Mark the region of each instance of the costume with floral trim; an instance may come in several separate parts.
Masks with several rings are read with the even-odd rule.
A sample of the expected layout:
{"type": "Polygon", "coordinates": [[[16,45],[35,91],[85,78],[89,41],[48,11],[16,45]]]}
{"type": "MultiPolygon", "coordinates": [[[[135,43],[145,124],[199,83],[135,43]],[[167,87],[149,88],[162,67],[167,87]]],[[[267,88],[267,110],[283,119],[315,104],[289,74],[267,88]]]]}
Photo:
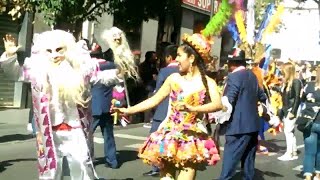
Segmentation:
{"type": "Polygon", "coordinates": [[[207,164],[214,165],[220,158],[218,152],[214,143],[207,133],[204,132],[198,118],[198,113],[192,112],[182,112],[177,109],[177,104],[182,101],[192,106],[202,105],[204,103],[205,93],[205,89],[202,89],[196,92],[184,92],[182,87],[177,83],[173,83],[170,95],[170,106],[167,118],[156,132],[152,133],[139,152],[139,157],[143,159],[145,163],[151,164],[161,168],[164,162],[170,162],[174,164],[179,168],[184,167],[185,164],[193,164],[197,165],[202,164],[207,164]]]}

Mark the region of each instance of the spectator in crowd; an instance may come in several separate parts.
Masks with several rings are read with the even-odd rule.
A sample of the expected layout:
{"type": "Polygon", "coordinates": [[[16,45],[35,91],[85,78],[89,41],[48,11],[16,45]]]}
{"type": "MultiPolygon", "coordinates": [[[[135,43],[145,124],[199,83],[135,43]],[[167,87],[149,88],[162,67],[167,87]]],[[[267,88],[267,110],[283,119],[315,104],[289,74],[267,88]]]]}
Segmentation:
{"type": "Polygon", "coordinates": [[[288,62],[283,65],[282,69],[283,79],[282,98],[283,106],[279,113],[279,117],[283,120],[284,126],[284,132],[286,139],[287,148],[286,153],[277,158],[282,161],[287,161],[294,160],[298,159],[297,152],[296,142],[296,138],[294,134],[295,130],[295,125],[297,114],[298,109],[300,105],[300,93],[302,88],[302,84],[300,80],[296,78],[296,72],[294,63],[288,62]]]}
{"type": "MultiPolygon", "coordinates": [[[[141,100],[144,100],[151,96],[153,93],[155,89],[156,85],[156,80],[158,72],[157,65],[158,59],[156,55],[156,52],[152,51],[148,51],[145,55],[145,61],[140,64],[139,69],[139,74],[143,83],[144,88],[145,86],[144,98],[141,100]]],[[[150,122],[152,118],[153,114],[153,110],[149,110],[145,112],[144,113],[144,127],[149,128],[151,128],[151,126],[150,122]]]]}
{"type": "Polygon", "coordinates": [[[301,111],[301,116],[304,117],[306,116],[311,118],[304,119],[300,118],[297,121],[299,131],[300,129],[303,133],[305,149],[304,155],[303,166],[304,175],[306,180],[311,180],[314,172],[316,173],[316,176],[312,179],[316,180],[320,180],[320,117],[319,113],[320,101],[320,66],[318,66],[316,72],[317,76],[314,82],[308,82],[304,90],[302,98],[305,103],[305,109],[301,111]],[[306,122],[298,122],[302,120],[306,122]],[[299,127],[302,125],[302,128],[299,127]]]}

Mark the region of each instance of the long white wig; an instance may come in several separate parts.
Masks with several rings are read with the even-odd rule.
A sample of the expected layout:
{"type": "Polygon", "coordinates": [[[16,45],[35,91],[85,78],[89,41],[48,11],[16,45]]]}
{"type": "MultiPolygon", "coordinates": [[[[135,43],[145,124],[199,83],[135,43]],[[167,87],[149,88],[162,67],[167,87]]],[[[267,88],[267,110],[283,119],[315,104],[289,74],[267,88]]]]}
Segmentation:
{"type": "Polygon", "coordinates": [[[91,98],[89,90],[85,82],[82,71],[82,66],[85,62],[91,56],[86,57],[85,54],[79,54],[79,51],[76,45],[75,39],[72,34],[61,30],[45,31],[39,35],[37,42],[41,43],[40,45],[35,44],[36,47],[41,47],[42,53],[48,49],[64,48],[64,52],[65,60],[58,65],[54,65],[53,63],[49,63],[48,69],[48,80],[47,84],[49,89],[53,96],[58,97],[60,103],[63,103],[68,106],[70,103],[74,103],[83,106],[81,107],[86,107],[91,98]]]}
{"type": "Polygon", "coordinates": [[[112,50],[113,51],[115,64],[120,68],[120,70],[125,72],[127,76],[134,79],[138,79],[139,77],[137,72],[137,68],[134,61],[134,57],[129,46],[124,32],[118,28],[117,27],[113,27],[108,30],[105,30],[102,35],[102,37],[108,44],[112,50]]]}

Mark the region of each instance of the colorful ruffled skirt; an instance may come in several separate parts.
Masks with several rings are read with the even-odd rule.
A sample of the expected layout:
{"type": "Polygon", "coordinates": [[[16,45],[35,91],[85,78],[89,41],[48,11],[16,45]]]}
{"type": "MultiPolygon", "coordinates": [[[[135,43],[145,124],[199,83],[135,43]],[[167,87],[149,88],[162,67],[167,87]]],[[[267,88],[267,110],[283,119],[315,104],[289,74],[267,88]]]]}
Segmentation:
{"type": "Polygon", "coordinates": [[[175,130],[167,130],[161,129],[151,134],[142,147],[139,151],[139,157],[146,163],[150,165],[154,165],[162,169],[165,163],[169,163],[173,164],[178,168],[182,168],[186,166],[199,167],[202,165],[215,165],[220,159],[216,146],[213,140],[205,133],[186,130],[179,131],[175,130]]]}

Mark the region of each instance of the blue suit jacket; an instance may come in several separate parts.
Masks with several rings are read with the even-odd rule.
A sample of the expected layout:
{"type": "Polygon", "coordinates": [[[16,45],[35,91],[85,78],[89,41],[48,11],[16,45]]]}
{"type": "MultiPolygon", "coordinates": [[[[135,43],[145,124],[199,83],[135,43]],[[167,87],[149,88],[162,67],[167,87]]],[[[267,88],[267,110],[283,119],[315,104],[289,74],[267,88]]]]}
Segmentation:
{"type": "MultiPolygon", "coordinates": [[[[179,71],[177,66],[167,66],[169,67],[162,68],[159,73],[157,79],[156,83],[156,87],[155,91],[158,91],[165,81],[170,75],[179,71]]],[[[168,109],[169,101],[169,96],[165,98],[157,107],[153,117],[154,120],[163,121],[166,117],[168,109]]]]}
{"type": "Polygon", "coordinates": [[[257,107],[257,102],[259,101],[266,102],[267,97],[263,90],[259,88],[256,76],[251,71],[245,70],[242,70],[229,74],[227,79],[226,86],[224,92],[224,96],[227,96],[229,101],[233,108],[233,111],[229,121],[222,125],[222,127],[225,131],[225,134],[228,135],[245,134],[259,131],[260,122],[259,119],[257,107]]]}
{"type": "MultiPolygon", "coordinates": [[[[92,115],[94,116],[98,116],[104,114],[102,113],[107,113],[110,111],[111,105],[113,86],[107,86],[98,82],[99,83],[94,84],[91,89],[92,101],[92,106],[91,104],[92,110],[92,115]]],[[[116,68],[115,64],[112,62],[107,62],[103,64],[100,64],[100,69],[101,71],[105,70],[114,69],[116,68]]]]}

